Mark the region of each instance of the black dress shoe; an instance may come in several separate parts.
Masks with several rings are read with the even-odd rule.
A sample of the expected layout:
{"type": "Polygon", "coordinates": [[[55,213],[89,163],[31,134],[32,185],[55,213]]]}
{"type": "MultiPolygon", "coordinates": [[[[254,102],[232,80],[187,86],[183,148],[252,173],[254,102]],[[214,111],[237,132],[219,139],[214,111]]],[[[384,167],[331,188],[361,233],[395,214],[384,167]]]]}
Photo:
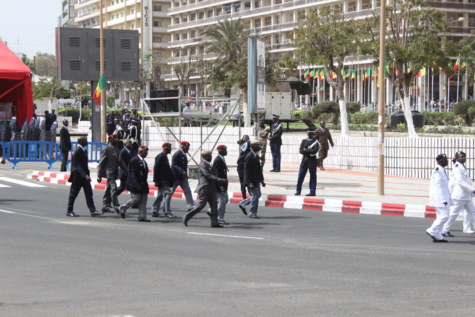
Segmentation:
{"type": "Polygon", "coordinates": [[[240,205],[238,205],[241,210],[245,216],[246,215],[248,214],[245,208],[240,205]]]}
{"type": "Polygon", "coordinates": [[[206,213],[211,219],[212,215],[210,211],[206,211],[206,213]]]}
{"type": "Polygon", "coordinates": [[[102,208],[101,211],[103,213],[109,213],[112,211],[110,209],[106,207],[107,208],[102,208]]]}
{"type": "Polygon", "coordinates": [[[279,170],[274,170],[274,172],[278,173],[282,171],[279,170]]]}
{"type": "Polygon", "coordinates": [[[273,169],[271,170],[269,171],[271,172],[275,172],[277,170],[273,169]]]}
{"type": "Polygon", "coordinates": [[[119,207],[114,207],[114,211],[118,214],[120,214],[120,210],[119,207]]]}
{"type": "Polygon", "coordinates": [[[449,241],[444,239],[436,240],[434,239],[433,242],[436,243],[446,243],[449,241]]]}
{"type": "Polygon", "coordinates": [[[309,194],[304,195],[308,197],[316,196],[317,195],[313,193],[309,193],[309,194]]]}
{"type": "Polygon", "coordinates": [[[189,218],[188,214],[185,214],[183,217],[183,223],[187,228],[188,224],[189,218]]]}
{"type": "Polygon", "coordinates": [[[96,210],[92,211],[91,212],[91,217],[101,216],[102,214],[102,213],[96,210]]]}
{"type": "Polygon", "coordinates": [[[428,232],[426,230],[426,234],[430,236],[433,240],[433,242],[437,242],[438,240],[432,235],[428,232]]]}
{"type": "Polygon", "coordinates": [[[299,196],[302,194],[299,192],[295,192],[294,196],[295,194],[295,196],[299,196]]]}
{"type": "Polygon", "coordinates": [[[158,212],[152,212],[152,217],[160,217],[160,216],[158,212]]]}
{"type": "Polygon", "coordinates": [[[76,214],[72,211],[69,212],[68,213],[67,211],[66,216],[73,217],[78,217],[80,216],[76,214]]]}
{"type": "Polygon", "coordinates": [[[214,224],[212,225],[211,226],[211,227],[216,228],[224,228],[222,225],[218,224],[214,224]]]}
{"type": "Polygon", "coordinates": [[[443,233],[441,234],[445,237],[456,237],[454,235],[449,232],[451,231],[449,231],[445,233],[443,233]]]}
{"type": "Polygon", "coordinates": [[[150,222],[152,221],[146,218],[138,218],[138,221],[141,222],[150,222]]]}

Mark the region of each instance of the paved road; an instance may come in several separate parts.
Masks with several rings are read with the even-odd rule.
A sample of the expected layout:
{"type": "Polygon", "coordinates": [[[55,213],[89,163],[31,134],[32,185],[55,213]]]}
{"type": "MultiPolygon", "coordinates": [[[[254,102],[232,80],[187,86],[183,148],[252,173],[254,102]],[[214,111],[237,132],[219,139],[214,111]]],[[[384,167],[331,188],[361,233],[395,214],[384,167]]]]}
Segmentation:
{"type": "MultiPolygon", "coordinates": [[[[2,276],[0,291],[0,316],[313,316],[430,316],[434,315],[469,316],[475,311],[473,274],[475,235],[462,234],[460,222],[453,230],[456,236],[446,244],[433,244],[424,232],[432,220],[424,219],[348,214],[260,207],[261,220],[250,219],[241,214],[236,205],[230,205],[227,218],[231,225],[223,229],[211,229],[207,215],[197,215],[185,228],[179,220],[159,219],[150,223],[137,223],[133,209],[125,221],[113,214],[98,218],[88,217],[83,195],[78,196],[76,211],[83,217],[70,219],[64,216],[69,187],[29,181],[24,184],[11,183],[13,179],[22,177],[20,172],[0,169],[0,229],[2,242],[0,246],[0,269],[2,276]],[[29,187],[25,184],[41,185],[45,187],[29,187]]],[[[181,216],[185,207],[184,200],[173,200],[172,207],[175,213],[181,216]]],[[[98,205],[103,192],[95,190],[95,200],[98,205]]]]}

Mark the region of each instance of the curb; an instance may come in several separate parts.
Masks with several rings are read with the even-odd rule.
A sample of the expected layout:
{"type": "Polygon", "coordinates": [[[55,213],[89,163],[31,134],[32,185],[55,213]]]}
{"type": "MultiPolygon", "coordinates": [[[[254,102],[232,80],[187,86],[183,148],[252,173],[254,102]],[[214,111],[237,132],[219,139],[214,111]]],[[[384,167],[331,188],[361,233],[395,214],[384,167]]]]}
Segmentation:
{"type": "MultiPolygon", "coordinates": [[[[436,212],[434,207],[423,205],[400,204],[376,202],[358,201],[313,198],[302,196],[272,195],[262,194],[259,202],[259,206],[283,208],[288,209],[297,209],[339,213],[349,213],[373,215],[394,216],[432,219],[436,219],[436,212]]],[[[61,173],[37,171],[33,171],[32,174],[28,174],[27,178],[34,180],[63,185],[71,185],[67,181],[70,175],[65,173],[61,173]]],[[[230,199],[230,203],[237,204],[243,199],[240,192],[229,193],[230,199]]],[[[106,179],[99,183],[93,179],[91,183],[95,190],[105,190],[106,184],[106,179]]],[[[178,187],[172,197],[179,199],[185,199],[182,189],[178,187]]],[[[151,184],[149,185],[150,191],[149,196],[156,196],[157,188],[151,184]]],[[[198,195],[193,192],[193,199],[197,199],[198,195]]]]}

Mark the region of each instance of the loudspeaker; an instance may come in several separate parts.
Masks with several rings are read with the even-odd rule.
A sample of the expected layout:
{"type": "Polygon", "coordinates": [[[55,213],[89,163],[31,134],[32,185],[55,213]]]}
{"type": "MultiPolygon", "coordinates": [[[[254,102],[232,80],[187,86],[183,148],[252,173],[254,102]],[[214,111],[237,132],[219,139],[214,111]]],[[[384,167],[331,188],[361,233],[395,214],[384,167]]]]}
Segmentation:
{"type": "Polygon", "coordinates": [[[150,113],[167,112],[178,112],[178,90],[166,90],[162,91],[151,91],[151,98],[168,98],[170,99],[152,100],[147,101],[150,108],[150,113]]]}

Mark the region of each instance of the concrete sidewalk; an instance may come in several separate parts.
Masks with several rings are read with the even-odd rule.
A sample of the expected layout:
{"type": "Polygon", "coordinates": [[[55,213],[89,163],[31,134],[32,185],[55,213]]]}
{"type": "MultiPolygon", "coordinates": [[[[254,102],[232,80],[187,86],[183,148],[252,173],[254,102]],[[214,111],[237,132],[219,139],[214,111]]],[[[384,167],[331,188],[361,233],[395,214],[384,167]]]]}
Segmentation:
{"type": "MultiPolygon", "coordinates": [[[[261,205],[272,207],[307,209],[336,212],[344,212],[374,214],[404,216],[427,218],[435,218],[434,208],[426,206],[429,200],[429,180],[414,179],[392,176],[385,176],[384,183],[384,196],[377,195],[377,175],[373,173],[328,168],[324,171],[317,171],[317,197],[304,197],[308,191],[308,174],[304,183],[301,196],[294,196],[299,166],[295,164],[282,164],[280,173],[268,172],[271,168],[269,152],[264,170],[264,176],[267,186],[262,189],[261,205]]],[[[241,199],[240,186],[235,164],[238,156],[228,155],[226,160],[230,169],[228,174],[229,182],[229,195],[232,203],[238,203],[241,199]]],[[[70,173],[59,173],[44,171],[34,171],[28,178],[60,184],[67,184],[66,180],[70,173]]],[[[95,182],[97,172],[95,163],[90,163],[94,189],[102,190],[105,186],[105,180],[100,185],[95,182]]],[[[160,151],[151,149],[149,155],[146,159],[150,169],[153,169],[154,158],[160,151]]],[[[177,198],[184,198],[179,187],[173,197],[177,198]]],[[[197,185],[197,179],[190,179],[190,185],[193,190],[197,185]]],[[[152,173],[149,177],[152,193],[157,189],[152,184],[152,173]]]]}

